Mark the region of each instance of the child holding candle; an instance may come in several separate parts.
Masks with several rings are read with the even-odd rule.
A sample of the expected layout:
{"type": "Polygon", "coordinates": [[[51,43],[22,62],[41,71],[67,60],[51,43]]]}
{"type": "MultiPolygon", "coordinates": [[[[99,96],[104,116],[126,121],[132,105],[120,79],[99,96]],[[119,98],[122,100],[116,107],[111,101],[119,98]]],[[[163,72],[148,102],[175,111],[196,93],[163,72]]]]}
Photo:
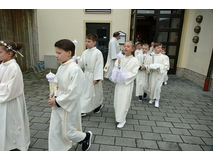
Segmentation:
{"type": "Polygon", "coordinates": [[[0,151],[16,150],[20,150],[24,151],[28,150],[30,143],[30,134],[29,123],[26,106],[24,92],[24,86],[22,73],[19,66],[14,58],[18,53],[20,56],[24,56],[18,51],[24,46],[20,43],[18,43],[11,41],[0,41],[0,61],[3,61],[0,65],[0,151]]]}
{"type": "Polygon", "coordinates": [[[126,121],[126,116],[130,107],[134,83],[134,79],[135,79],[138,72],[139,64],[138,65],[138,60],[133,56],[134,54],[134,47],[133,42],[129,41],[124,44],[124,51],[125,55],[123,58],[119,58],[116,60],[111,79],[114,83],[116,83],[115,89],[114,100],[114,105],[116,122],[118,122],[117,128],[121,128],[125,125],[126,121]],[[117,71],[120,70],[120,72],[117,71]]]}
{"type": "Polygon", "coordinates": [[[62,151],[71,149],[73,143],[77,143],[82,144],[82,150],[85,151],[89,149],[91,144],[92,132],[88,131],[87,133],[82,132],[81,119],[81,115],[80,98],[82,94],[82,88],[83,73],[80,68],[72,58],[75,54],[75,45],[70,40],[65,39],[55,42],[56,55],[57,61],[61,64],[56,74],[54,81],[56,88],[54,95],[50,98],[48,102],[52,109],[51,117],[50,121],[49,138],[49,150],[60,150],[62,151]]]}
{"type": "Polygon", "coordinates": [[[142,49],[143,49],[143,53],[138,55],[138,56],[135,57],[139,60],[138,61],[140,66],[139,69],[136,79],[136,96],[138,96],[138,100],[141,101],[142,101],[142,98],[146,98],[147,94],[148,86],[148,74],[145,66],[145,62],[147,54],[147,53],[149,50],[149,45],[147,44],[143,44],[142,49]]]}

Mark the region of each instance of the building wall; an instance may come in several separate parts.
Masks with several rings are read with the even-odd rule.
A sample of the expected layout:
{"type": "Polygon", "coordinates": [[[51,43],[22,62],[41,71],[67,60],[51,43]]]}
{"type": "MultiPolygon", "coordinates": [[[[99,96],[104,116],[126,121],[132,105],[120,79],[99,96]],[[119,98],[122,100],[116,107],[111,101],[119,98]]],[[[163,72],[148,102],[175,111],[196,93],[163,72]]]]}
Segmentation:
{"type": "Polygon", "coordinates": [[[213,14],[213,10],[185,10],[184,22],[183,27],[179,55],[177,67],[181,68],[185,68],[193,71],[205,76],[207,75],[207,73],[210,61],[212,51],[213,43],[213,18],[212,20],[213,14]],[[194,53],[194,48],[195,44],[192,41],[193,36],[197,35],[194,31],[194,28],[197,24],[196,20],[195,20],[198,15],[203,15],[203,20],[201,24],[200,23],[201,28],[201,32],[198,34],[199,38],[199,42],[197,45],[197,51],[198,52],[194,53]]]}
{"type": "MultiPolygon", "coordinates": [[[[185,10],[184,20],[182,32],[180,48],[177,66],[177,75],[185,77],[191,80],[196,83],[202,87],[203,87],[208,70],[213,46],[213,18],[212,20],[213,14],[213,10],[185,10]],[[203,20],[201,24],[200,23],[201,31],[198,35],[194,31],[194,27],[199,24],[196,22],[196,18],[199,14],[203,16],[203,20]],[[199,41],[197,45],[197,52],[194,53],[194,48],[195,44],[192,41],[192,37],[196,35],[200,36],[199,37],[199,41]]],[[[211,85],[209,89],[213,90],[213,85],[211,85]]]]}
{"type": "Polygon", "coordinates": [[[40,60],[43,61],[44,59],[44,55],[55,55],[54,47],[54,43],[60,39],[64,39],[77,40],[79,43],[76,49],[76,55],[81,55],[81,54],[85,48],[86,26],[86,22],[106,23],[110,23],[110,39],[112,36],[113,32],[118,31],[124,31],[127,35],[127,39],[129,39],[130,31],[130,20],[131,16],[130,14],[131,10],[125,9],[113,9],[110,14],[86,14],[83,9],[57,10],[42,10],[38,9],[37,12],[38,28],[39,46],[40,60]]]}

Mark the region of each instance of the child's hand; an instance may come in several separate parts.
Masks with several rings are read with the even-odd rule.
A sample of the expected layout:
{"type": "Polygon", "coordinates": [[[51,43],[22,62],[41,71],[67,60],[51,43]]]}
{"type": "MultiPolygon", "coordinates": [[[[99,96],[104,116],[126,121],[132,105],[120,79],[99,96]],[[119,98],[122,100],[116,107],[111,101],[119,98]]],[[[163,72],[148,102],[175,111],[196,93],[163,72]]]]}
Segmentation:
{"type": "Polygon", "coordinates": [[[142,65],[141,70],[146,70],[145,66],[143,66],[142,65]]]}
{"type": "Polygon", "coordinates": [[[54,96],[54,93],[52,93],[51,98],[55,97],[54,96]]]}
{"type": "Polygon", "coordinates": [[[51,107],[55,106],[56,102],[55,104],[55,98],[49,98],[48,103],[51,107]]]}

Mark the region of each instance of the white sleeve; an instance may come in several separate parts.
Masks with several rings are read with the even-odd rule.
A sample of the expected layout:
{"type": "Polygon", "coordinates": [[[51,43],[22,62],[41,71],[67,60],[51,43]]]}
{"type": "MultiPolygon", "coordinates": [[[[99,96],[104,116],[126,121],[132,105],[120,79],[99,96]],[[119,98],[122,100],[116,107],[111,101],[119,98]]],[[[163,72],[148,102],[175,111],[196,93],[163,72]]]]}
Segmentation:
{"type": "Polygon", "coordinates": [[[94,80],[103,80],[103,66],[104,68],[103,63],[103,57],[101,52],[99,52],[98,54],[97,52],[96,62],[94,70],[94,80]]]}
{"type": "Polygon", "coordinates": [[[5,83],[0,83],[0,103],[4,103],[16,98],[21,95],[22,95],[24,91],[22,74],[19,68],[14,67],[10,69],[12,71],[7,75],[8,77],[8,81],[5,83]]]}

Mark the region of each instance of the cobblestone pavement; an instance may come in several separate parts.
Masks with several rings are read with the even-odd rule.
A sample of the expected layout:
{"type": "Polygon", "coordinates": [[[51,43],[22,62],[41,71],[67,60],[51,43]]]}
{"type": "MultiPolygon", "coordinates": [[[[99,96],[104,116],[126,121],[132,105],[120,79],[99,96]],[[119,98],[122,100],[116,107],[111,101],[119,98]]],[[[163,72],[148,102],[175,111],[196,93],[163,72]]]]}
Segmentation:
{"type": "MultiPolygon", "coordinates": [[[[156,108],[152,105],[148,104],[148,98],[142,102],[138,102],[134,91],[130,109],[127,116],[127,122],[124,128],[120,129],[116,128],[113,105],[114,84],[107,80],[104,80],[103,84],[104,96],[104,104],[105,106],[99,114],[92,113],[82,119],[83,130],[86,131],[91,130],[94,134],[90,151],[135,151],[158,150],[167,150],[177,151],[181,150],[206,151],[212,150],[213,142],[213,93],[209,92],[203,92],[201,88],[190,81],[173,75],[170,75],[168,85],[162,87],[160,107],[156,108]]],[[[31,72],[32,73],[24,73],[25,92],[26,100],[30,122],[31,136],[31,142],[29,150],[37,151],[38,150],[48,150],[48,134],[51,109],[48,105],[48,83],[45,77],[45,72],[36,74],[31,72]]],[[[81,145],[76,145],[70,150],[81,150],[81,145]]]]}

